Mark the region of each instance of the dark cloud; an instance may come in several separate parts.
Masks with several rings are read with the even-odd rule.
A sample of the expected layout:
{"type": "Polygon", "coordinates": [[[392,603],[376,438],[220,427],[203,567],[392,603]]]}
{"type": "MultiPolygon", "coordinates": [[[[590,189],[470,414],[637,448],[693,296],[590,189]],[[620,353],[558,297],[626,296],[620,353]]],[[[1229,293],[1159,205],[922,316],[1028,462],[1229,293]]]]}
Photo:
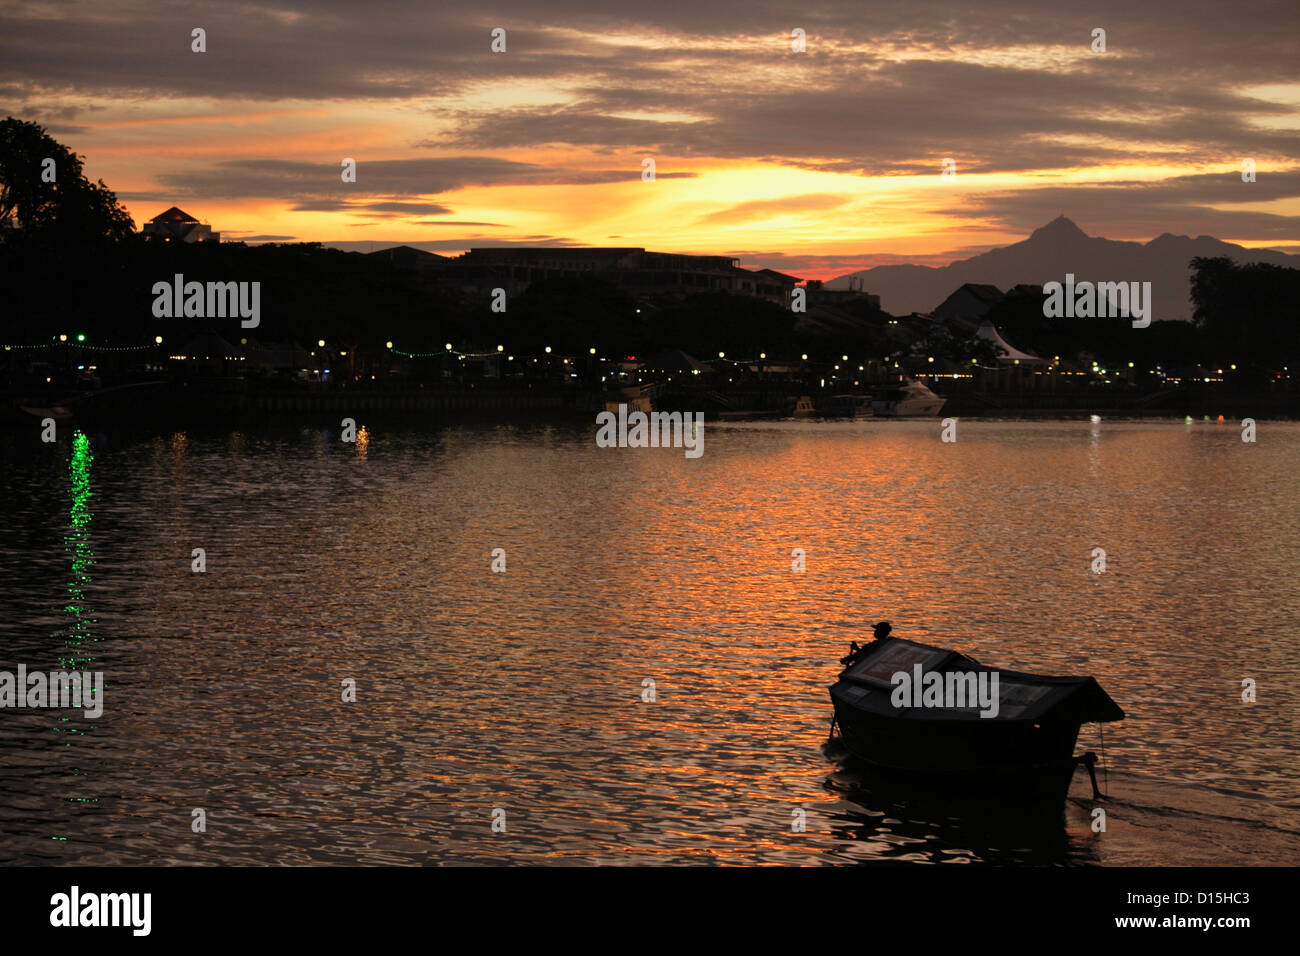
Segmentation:
{"type": "Polygon", "coordinates": [[[397,242],[387,240],[370,242],[353,240],[327,241],[322,245],[347,251],[370,251],[375,247],[380,249],[398,245],[405,245],[431,252],[462,252],[474,248],[535,247],[539,246],[578,247],[586,244],[569,238],[544,236],[525,237],[517,240],[503,240],[495,237],[470,236],[453,239],[397,242]]]}
{"type": "MultiPolygon", "coordinates": [[[[694,176],[670,164],[717,157],[868,176],[938,176],[943,158],[955,159],[958,176],[1112,165],[1197,163],[1231,170],[1249,155],[1260,163],[1257,184],[1205,176],[1146,183],[1015,189],[971,195],[955,189],[953,213],[980,217],[993,229],[1029,230],[1064,211],[1102,233],[1146,237],[1166,231],[1291,240],[1297,218],[1259,210],[1260,202],[1296,197],[1293,176],[1268,173],[1300,156],[1300,132],[1271,126],[1294,111],[1247,95],[1252,85],[1299,83],[1295,45],[1300,9],[1292,0],[1253,3],[1247,11],[1213,0],[1166,5],[1101,0],[1077,7],[1030,0],[988,0],[976,8],[929,0],[866,8],[851,0],[792,6],[785,0],[696,0],[688,5],[646,4],[640,0],[497,0],[488,8],[467,1],[370,6],[347,0],[274,0],[209,4],[68,1],[6,8],[0,16],[0,113],[24,110],[65,136],[93,130],[85,113],[136,103],[203,98],[231,110],[266,101],[381,101],[426,107],[430,125],[394,147],[452,148],[467,155],[411,160],[358,157],[358,183],[342,184],[337,164],[241,159],[161,175],[159,193],[184,199],[270,198],[296,203],[295,209],[355,209],[372,220],[451,211],[400,207],[404,198],[435,195],[466,186],[610,183],[638,179],[643,155],[659,160],[658,179],[694,176]],[[545,145],[583,150],[600,160],[598,170],[551,168],[482,155],[545,145]],[[562,105],[476,107],[476,93],[483,89],[574,93],[562,105]],[[491,54],[489,30],[508,29],[508,53],[491,54]],[[1095,26],[1107,29],[1107,53],[1088,51],[1095,26]],[[207,53],[191,53],[190,29],[207,30],[207,53]],[[790,30],[807,30],[807,53],[790,52],[790,30]],[[622,42],[639,34],[655,43],[622,42]]],[[[760,205],[746,204],[704,218],[714,224],[767,214],[760,205]]]]}
{"type": "Polygon", "coordinates": [[[739,204],[705,215],[697,220],[697,224],[721,224],[740,223],[771,218],[780,215],[841,207],[853,202],[852,198],[831,194],[805,194],[774,199],[753,201],[739,204]]]}
{"type": "MultiPolygon", "coordinates": [[[[639,163],[626,169],[578,170],[519,162],[487,156],[461,156],[418,159],[358,161],[356,183],[342,183],[339,167],[330,164],[271,159],[242,159],[225,161],[214,166],[158,176],[160,184],[167,193],[182,198],[224,199],[233,196],[298,200],[297,211],[335,211],[353,208],[352,201],[364,197],[382,198],[382,205],[394,205],[391,196],[437,194],[468,186],[511,185],[583,185],[638,180],[641,172],[639,163]]],[[[699,174],[692,172],[669,172],[659,178],[690,178],[699,174]]],[[[451,211],[433,204],[423,204],[428,208],[412,212],[451,211]]]]}
{"type": "Polygon", "coordinates": [[[452,213],[450,208],[439,204],[389,200],[380,202],[362,203],[331,199],[315,199],[298,202],[289,208],[293,211],[341,211],[363,216],[372,216],[380,218],[405,218],[416,215],[436,215],[452,213]]]}
{"type": "Polygon", "coordinates": [[[440,215],[452,212],[451,208],[437,204],[400,201],[385,201],[360,204],[357,208],[373,212],[440,215]]]}
{"type": "Polygon", "coordinates": [[[1232,205],[1300,198],[1300,170],[1271,173],[1259,167],[1255,183],[1242,182],[1240,166],[1219,173],[1174,177],[1158,180],[1043,187],[1030,190],[1009,190],[969,196],[967,210],[992,224],[1014,231],[1030,230],[1063,213],[1081,225],[1086,231],[1112,238],[1146,240],[1166,232],[1192,235],[1211,234],[1220,238],[1291,239],[1300,233],[1300,216],[1289,216],[1243,208],[1233,210],[1232,205]],[[1122,223],[1120,230],[1108,224],[1122,223]]]}
{"type": "Polygon", "coordinates": [[[1069,72],[947,61],[912,61],[867,68],[848,64],[816,84],[746,88],[742,95],[719,96],[716,87],[684,86],[669,76],[643,78],[646,87],[603,86],[578,104],[456,114],[456,130],[442,141],[475,150],[519,149],[545,144],[591,147],[613,143],[649,154],[768,159],[808,168],[866,175],[938,175],[944,158],[954,157],[958,173],[1014,172],[1109,163],[1212,161],[1240,155],[1244,147],[1271,156],[1293,156],[1300,139],[1294,131],[1266,131],[1253,123],[1285,114],[1281,107],[1201,84],[1176,83],[1165,89],[1140,71],[1104,70],[1069,72]],[[649,122],[615,114],[644,109],[701,116],[705,120],[649,122]]]}
{"type": "Polygon", "coordinates": [[[1180,4],[1176,15],[1162,6],[1114,2],[1090,3],[1086,10],[1044,8],[1030,1],[982,3],[978,11],[925,1],[865,12],[850,0],[797,10],[775,0],[747,3],[740,19],[729,1],[670,7],[626,0],[549,3],[541,10],[530,0],[494,3],[490,10],[468,3],[385,5],[382,14],[345,0],[160,7],[140,0],[116,4],[112,12],[85,0],[0,16],[0,101],[37,90],[106,98],[339,99],[428,100],[442,116],[442,98],[492,81],[528,86],[551,80],[578,88],[578,104],[530,109],[461,111],[455,141],[473,149],[563,144],[610,148],[654,148],[680,155],[767,156],[873,173],[921,171],[932,156],[960,155],[965,170],[1043,168],[1112,158],[1134,137],[1151,157],[1251,147],[1291,155],[1296,135],[1259,129],[1250,120],[1279,115],[1282,109],[1235,92],[1246,85],[1296,79],[1294,38],[1300,15],[1293,2],[1256,3],[1249,18],[1209,0],[1180,4]],[[1037,47],[1087,52],[1093,25],[1107,24],[1108,53],[1040,61],[1004,52],[1037,47]],[[691,113],[703,122],[655,122],[616,115],[631,110],[691,113]],[[795,19],[808,31],[808,52],[791,54],[788,35],[795,19]],[[609,39],[652,30],[667,46],[612,43],[609,39]],[[508,30],[508,53],[491,54],[489,30],[499,24],[508,30]],[[190,52],[190,28],[207,29],[208,53],[190,52]],[[899,45],[921,59],[890,60],[899,45]]]}

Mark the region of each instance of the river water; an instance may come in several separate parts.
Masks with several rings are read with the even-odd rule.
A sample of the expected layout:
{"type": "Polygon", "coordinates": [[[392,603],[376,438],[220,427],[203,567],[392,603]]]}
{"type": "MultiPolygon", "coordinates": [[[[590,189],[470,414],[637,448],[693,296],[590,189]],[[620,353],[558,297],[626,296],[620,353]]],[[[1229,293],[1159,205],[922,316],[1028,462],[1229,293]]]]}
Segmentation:
{"type": "Polygon", "coordinates": [[[133,435],[63,428],[57,444],[41,444],[38,431],[1,433],[0,670],[56,670],[71,663],[104,673],[104,712],[0,709],[0,863],[811,864],[890,860],[1108,865],[1296,863],[1300,837],[1297,635],[1300,631],[1300,424],[1263,422],[1252,445],[1230,421],[960,421],[957,442],[941,442],[939,421],[708,423],[702,458],[674,449],[596,448],[593,427],[363,428],[354,446],[333,428],[133,435]],[[1077,749],[1104,750],[1106,800],[1097,804],[1080,769],[1061,824],[1025,833],[879,801],[857,788],[854,767],[823,751],[837,659],[884,617],[899,636],[959,649],[986,663],[1043,673],[1093,674],[1129,716],[1104,728],[1085,724],[1077,749]],[[1093,807],[1106,809],[1106,831],[1093,832],[1093,807]],[[1242,702],[1242,681],[1254,681],[1257,700],[1242,702]]]}

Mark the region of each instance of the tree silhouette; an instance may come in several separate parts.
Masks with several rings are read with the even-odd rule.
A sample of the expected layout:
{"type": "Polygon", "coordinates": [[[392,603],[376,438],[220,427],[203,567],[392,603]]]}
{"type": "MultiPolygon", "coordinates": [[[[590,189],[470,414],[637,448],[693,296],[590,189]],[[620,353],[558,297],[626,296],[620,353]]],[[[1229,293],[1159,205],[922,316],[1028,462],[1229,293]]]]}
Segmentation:
{"type": "Polygon", "coordinates": [[[1279,369],[1300,359],[1300,333],[1297,329],[1297,302],[1300,298],[1300,271],[1266,263],[1238,264],[1225,257],[1192,259],[1193,274],[1191,296],[1195,306],[1193,320],[1206,335],[1211,351],[1224,363],[1239,363],[1244,377],[1265,378],[1279,369]]]}
{"type": "Polygon", "coordinates": [[[134,222],[102,180],[94,184],[84,177],[82,158],[52,138],[40,125],[9,117],[0,123],[0,237],[10,243],[77,245],[106,241],[122,241],[134,233],[134,222]]]}

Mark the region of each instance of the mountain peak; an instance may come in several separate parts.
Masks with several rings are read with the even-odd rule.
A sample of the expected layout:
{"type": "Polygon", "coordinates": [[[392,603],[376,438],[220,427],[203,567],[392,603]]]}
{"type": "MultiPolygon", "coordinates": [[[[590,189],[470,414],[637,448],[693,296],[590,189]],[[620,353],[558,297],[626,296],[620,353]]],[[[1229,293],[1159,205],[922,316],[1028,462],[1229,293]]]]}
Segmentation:
{"type": "Polygon", "coordinates": [[[1070,239],[1087,238],[1086,234],[1071,220],[1062,214],[1043,226],[1035,230],[1030,237],[1032,239],[1053,241],[1057,242],[1070,239]]]}

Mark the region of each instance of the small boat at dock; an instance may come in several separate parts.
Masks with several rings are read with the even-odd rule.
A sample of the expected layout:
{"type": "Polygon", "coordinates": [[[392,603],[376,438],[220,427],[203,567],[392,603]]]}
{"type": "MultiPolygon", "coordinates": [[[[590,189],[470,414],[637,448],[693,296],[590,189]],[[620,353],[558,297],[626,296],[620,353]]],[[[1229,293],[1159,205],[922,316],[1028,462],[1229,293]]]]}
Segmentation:
{"type": "Polygon", "coordinates": [[[631,386],[620,389],[615,398],[605,401],[604,410],[617,414],[621,405],[625,405],[628,413],[639,412],[649,414],[655,410],[656,389],[654,385],[631,386]]]}
{"type": "Polygon", "coordinates": [[[891,637],[870,642],[849,656],[830,693],[840,740],[847,750],[885,778],[891,788],[928,797],[948,796],[1000,805],[1061,807],[1079,763],[1088,768],[1097,795],[1094,754],[1073,755],[1081,724],[1088,722],[1104,723],[1124,719],[1124,713],[1091,676],[1043,676],[985,666],[958,652],[891,637]]]}
{"type": "Polygon", "coordinates": [[[816,409],[811,396],[803,395],[798,397],[792,406],[788,406],[788,416],[796,418],[806,418],[816,416],[816,409]]]}
{"type": "Polygon", "coordinates": [[[20,405],[21,410],[26,413],[42,420],[49,418],[57,422],[70,421],[74,416],[74,412],[68,407],[61,405],[46,407],[20,405]]]}
{"type": "Polygon", "coordinates": [[[162,381],[141,382],[88,391],[59,399],[47,405],[40,404],[36,401],[18,400],[18,407],[22,412],[42,420],[49,418],[59,422],[67,422],[91,412],[113,407],[119,407],[125,402],[133,401],[144,405],[156,399],[153,390],[166,387],[167,383],[162,381]]]}

